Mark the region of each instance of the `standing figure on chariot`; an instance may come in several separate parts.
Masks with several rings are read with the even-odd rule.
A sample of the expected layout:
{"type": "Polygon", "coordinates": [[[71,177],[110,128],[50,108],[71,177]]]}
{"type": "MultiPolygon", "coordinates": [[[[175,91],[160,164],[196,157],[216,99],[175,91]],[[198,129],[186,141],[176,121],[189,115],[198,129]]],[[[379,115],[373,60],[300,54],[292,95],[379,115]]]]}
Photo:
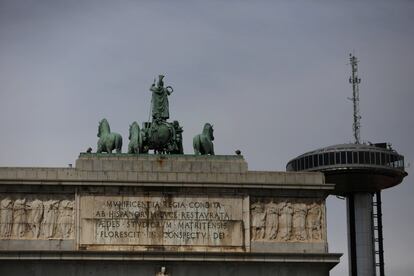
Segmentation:
{"type": "Polygon", "coordinates": [[[154,78],[154,82],[150,88],[150,90],[152,93],[152,98],[151,102],[152,106],[151,105],[152,111],[152,117],[153,121],[158,120],[166,121],[169,117],[169,106],[168,97],[173,91],[172,87],[168,86],[164,88],[163,75],[159,75],[159,79],[156,86],[154,78]]]}

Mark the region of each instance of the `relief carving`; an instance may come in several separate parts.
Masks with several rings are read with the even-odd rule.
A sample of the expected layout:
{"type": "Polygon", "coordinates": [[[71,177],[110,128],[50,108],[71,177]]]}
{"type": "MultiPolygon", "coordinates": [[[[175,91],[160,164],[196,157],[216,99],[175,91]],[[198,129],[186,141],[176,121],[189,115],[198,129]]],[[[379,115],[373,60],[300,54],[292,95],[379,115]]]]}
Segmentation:
{"type": "Polygon", "coordinates": [[[290,236],[291,236],[292,224],[292,219],[293,209],[290,202],[283,202],[281,211],[280,216],[280,223],[279,240],[285,241],[289,240],[290,236]]]}
{"type": "Polygon", "coordinates": [[[63,200],[60,205],[60,210],[57,222],[58,224],[58,235],[62,238],[66,239],[71,237],[73,232],[74,225],[73,224],[73,208],[74,202],[72,201],[67,200],[63,200]]]}
{"type": "Polygon", "coordinates": [[[58,211],[59,201],[55,200],[49,200],[45,202],[44,203],[44,217],[42,223],[43,232],[43,236],[48,239],[53,237],[55,233],[58,211]]]}
{"type": "Polygon", "coordinates": [[[251,208],[252,224],[251,222],[252,228],[252,235],[253,239],[263,239],[265,236],[265,220],[266,214],[262,205],[259,201],[256,203],[252,204],[251,208]]]}
{"type": "Polygon", "coordinates": [[[0,239],[74,239],[74,230],[74,200],[65,199],[63,196],[55,196],[56,198],[50,200],[50,196],[41,195],[11,196],[0,198],[0,239]]]}
{"type": "Polygon", "coordinates": [[[26,199],[18,199],[14,201],[13,210],[13,228],[12,226],[13,231],[12,232],[14,237],[21,238],[25,235],[26,230],[27,216],[26,209],[29,205],[26,205],[26,199]]]}
{"type": "Polygon", "coordinates": [[[2,237],[7,238],[11,236],[11,234],[13,223],[13,202],[12,200],[8,198],[4,198],[1,202],[0,208],[0,237],[2,237]]]}
{"type": "Polygon", "coordinates": [[[294,235],[297,240],[303,241],[307,239],[306,226],[306,222],[307,208],[306,204],[300,203],[296,204],[295,203],[293,210],[294,210],[293,217],[293,229],[294,235]]]}
{"type": "Polygon", "coordinates": [[[279,204],[275,204],[272,200],[266,207],[266,224],[265,222],[266,236],[270,239],[276,239],[278,231],[279,223],[279,218],[280,208],[279,204]]]}
{"type": "Polygon", "coordinates": [[[324,219],[324,209],[322,200],[301,199],[275,199],[270,199],[253,201],[250,208],[251,212],[251,226],[252,240],[261,241],[288,242],[319,242],[324,240],[323,227],[325,224],[324,219]]]}
{"type": "Polygon", "coordinates": [[[322,222],[321,224],[322,218],[322,211],[321,206],[315,203],[311,203],[313,204],[309,207],[306,224],[307,229],[308,237],[311,240],[321,240],[322,238],[322,222]]]}
{"type": "Polygon", "coordinates": [[[34,200],[28,203],[29,207],[28,213],[29,211],[28,220],[28,224],[30,231],[31,237],[36,239],[39,238],[40,232],[41,223],[43,218],[43,212],[44,208],[43,203],[41,200],[35,199],[34,200]]]}

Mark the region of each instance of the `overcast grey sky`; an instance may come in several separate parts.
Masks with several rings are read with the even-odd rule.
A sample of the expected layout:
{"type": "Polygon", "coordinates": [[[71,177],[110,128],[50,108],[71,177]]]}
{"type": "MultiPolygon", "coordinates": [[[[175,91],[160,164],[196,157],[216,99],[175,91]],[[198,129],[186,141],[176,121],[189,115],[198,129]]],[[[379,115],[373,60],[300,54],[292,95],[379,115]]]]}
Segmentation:
{"type": "MultiPolygon", "coordinates": [[[[352,142],[352,121],[351,88],[347,81],[349,76],[348,53],[353,50],[360,60],[362,129],[361,134],[364,141],[379,142],[387,141],[411,163],[414,156],[413,90],[414,74],[414,1],[308,1],[304,0],[269,1],[63,1],[0,0],[0,166],[64,166],[75,161],[79,153],[91,146],[96,149],[98,120],[107,117],[112,130],[122,134],[127,145],[128,127],[132,121],[147,121],[151,95],[148,89],[157,74],[166,74],[165,82],[175,90],[170,99],[170,117],[180,121],[184,127],[184,148],[186,153],[192,153],[191,139],[207,121],[214,124],[216,154],[233,154],[235,149],[241,149],[251,170],[284,170],[288,160],[307,151],[337,143],[352,142]]],[[[414,276],[412,258],[414,219],[412,203],[414,192],[412,167],[407,167],[409,175],[400,186],[383,192],[383,200],[386,271],[388,275],[414,276]]],[[[330,252],[345,252],[339,265],[331,271],[334,276],[347,275],[345,202],[331,196],[328,200],[328,229],[330,252]]]]}

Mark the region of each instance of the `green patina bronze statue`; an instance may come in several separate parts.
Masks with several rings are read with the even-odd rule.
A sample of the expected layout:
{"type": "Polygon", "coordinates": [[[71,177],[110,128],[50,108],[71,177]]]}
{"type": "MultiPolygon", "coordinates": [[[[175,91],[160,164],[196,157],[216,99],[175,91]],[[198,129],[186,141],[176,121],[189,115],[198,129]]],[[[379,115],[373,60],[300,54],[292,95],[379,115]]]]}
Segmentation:
{"type": "Polygon", "coordinates": [[[108,121],[104,118],[99,122],[98,133],[97,135],[99,138],[97,146],[97,153],[108,152],[106,153],[111,153],[115,149],[117,153],[121,153],[122,143],[122,137],[120,134],[116,133],[110,131],[110,127],[108,121]]]}
{"type": "Polygon", "coordinates": [[[193,138],[193,143],[194,153],[197,155],[214,155],[214,146],[212,141],[214,140],[213,130],[213,126],[209,123],[205,123],[202,133],[197,135],[193,138]]]}
{"type": "Polygon", "coordinates": [[[141,131],[142,139],[141,153],[147,153],[150,149],[154,150],[154,153],[167,154],[182,154],[182,135],[180,140],[176,138],[183,132],[182,128],[178,125],[157,119],[150,122],[144,122],[143,127],[141,131]]]}
{"type": "MultiPolygon", "coordinates": [[[[154,153],[165,154],[184,154],[183,147],[183,130],[178,121],[168,122],[169,116],[169,104],[168,97],[173,92],[173,88],[169,86],[164,87],[164,75],[159,75],[158,82],[154,81],[150,88],[152,94],[150,115],[152,116],[151,122],[143,122],[142,129],[135,120],[129,127],[129,135],[128,154],[134,154],[147,153],[152,149],[154,153]]],[[[110,153],[115,149],[117,153],[121,153],[122,141],[121,135],[117,133],[111,133],[109,125],[106,119],[102,119],[99,124],[98,135],[99,136],[97,153],[105,152],[110,153]]],[[[193,142],[195,154],[210,155],[214,155],[213,137],[213,126],[206,122],[202,133],[194,137],[193,142]]]]}
{"type": "Polygon", "coordinates": [[[175,130],[176,136],[175,140],[176,140],[177,147],[175,149],[172,153],[175,154],[184,154],[183,147],[183,143],[182,145],[183,140],[182,133],[183,133],[183,129],[179,124],[179,122],[175,120],[174,122],[173,120],[173,125],[175,130]]]}
{"type": "Polygon", "coordinates": [[[152,91],[151,108],[151,112],[152,118],[151,122],[144,122],[141,130],[137,122],[133,122],[130,126],[129,133],[129,140],[128,153],[135,154],[144,153],[148,153],[149,150],[154,150],[154,153],[171,154],[183,154],[182,137],[183,128],[180,126],[178,120],[171,123],[166,121],[169,119],[169,106],[168,97],[173,91],[172,87],[168,86],[164,88],[163,75],[159,75],[159,79],[156,85],[155,80],[150,89],[152,91]]]}
{"type": "Polygon", "coordinates": [[[128,147],[128,153],[131,154],[137,154],[141,152],[142,152],[142,138],[140,129],[138,123],[134,121],[130,126],[129,131],[129,139],[130,141],[128,147]]]}
{"type": "Polygon", "coordinates": [[[168,86],[164,88],[163,75],[159,75],[159,79],[156,86],[154,78],[154,82],[150,88],[150,90],[152,93],[152,102],[151,106],[152,110],[152,116],[153,120],[155,119],[159,119],[164,121],[168,119],[169,119],[169,105],[168,96],[173,92],[173,88],[170,86],[168,86]]]}

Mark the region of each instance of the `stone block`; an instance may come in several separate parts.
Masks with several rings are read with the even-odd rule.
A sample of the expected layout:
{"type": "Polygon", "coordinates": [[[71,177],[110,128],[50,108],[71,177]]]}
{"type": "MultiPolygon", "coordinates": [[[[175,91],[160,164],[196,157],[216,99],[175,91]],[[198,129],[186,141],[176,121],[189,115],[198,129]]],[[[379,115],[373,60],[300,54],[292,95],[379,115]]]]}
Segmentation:
{"type": "Polygon", "coordinates": [[[7,170],[9,169],[5,168],[0,168],[0,179],[8,178],[7,177],[7,170]]]}
{"type": "Polygon", "coordinates": [[[74,177],[73,180],[87,180],[88,178],[88,173],[90,172],[86,171],[77,171],[75,170],[73,174],[74,177]]]}
{"type": "Polygon", "coordinates": [[[216,173],[217,182],[222,183],[226,183],[227,181],[227,174],[223,173],[216,173]]]}
{"type": "Polygon", "coordinates": [[[57,178],[57,171],[53,169],[49,169],[47,172],[47,180],[56,180],[57,178]]]}
{"type": "Polygon", "coordinates": [[[82,164],[84,159],[78,158],[75,162],[75,167],[78,169],[82,169],[82,164]]]}
{"type": "Polygon", "coordinates": [[[219,163],[220,165],[219,170],[224,173],[231,173],[231,168],[229,164],[225,162],[221,162],[219,163]]]}
{"type": "Polygon", "coordinates": [[[130,181],[137,181],[138,179],[138,173],[133,171],[128,171],[127,174],[127,180],[130,181]]]}
{"type": "Polygon", "coordinates": [[[188,173],[187,176],[187,182],[197,182],[197,174],[195,173],[188,173]]]}
{"type": "Polygon", "coordinates": [[[62,251],[70,251],[75,249],[75,245],[74,240],[0,240],[0,250],[4,250],[13,251],[17,249],[22,250],[29,250],[34,251],[32,250],[45,251],[53,251],[57,250],[62,251]]]}
{"type": "Polygon", "coordinates": [[[255,175],[255,182],[259,184],[263,184],[266,183],[266,173],[256,172],[255,175]]]}
{"type": "Polygon", "coordinates": [[[217,181],[217,174],[215,173],[208,173],[207,176],[206,182],[211,183],[213,183],[217,181]]]}
{"type": "Polygon", "coordinates": [[[213,162],[212,160],[210,167],[211,165],[211,171],[214,172],[219,173],[223,172],[222,167],[222,166],[221,162],[213,162]]]}
{"type": "Polygon", "coordinates": [[[16,173],[16,178],[19,179],[24,179],[26,176],[26,170],[24,169],[19,169],[21,170],[17,170],[16,173]]]}
{"type": "Polygon", "coordinates": [[[97,180],[102,181],[107,181],[108,179],[108,172],[104,171],[98,171],[98,175],[97,180]]]}
{"type": "Polygon", "coordinates": [[[118,160],[119,161],[112,161],[112,170],[115,171],[122,171],[123,169],[122,164],[123,166],[123,162],[118,160]]]}
{"type": "Polygon", "coordinates": [[[197,182],[208,182],[208,173],[198,173],[197,176],[197,182]]]}
{"type": "Polygon", "coordinates": [[[230,171],[233,173],[240,173],[241,171],[240,167],[240,163],[239,162],[235,163],[237,162],[233,162],[231,163],[230,164],[230,171]]]}
{"type": "Polygon", "coordinates": [[[180,172],[178,173],[177,174],[177,181],[182,182],[187,182],[187,173],[184,173],[180,172]]]}
{"type": "Polygon", "coordinates": [[[137,175],[137,181],[140,182],[144,182],[148,181],[148,173],[146,172],[138,172],[137,175]]]}
{"type": "Polygon", "coordinates": [[[93,170],[93,160],[89,160],[91,159],[87,160],[83,160],[82,164],[82,168],[80,169],[85,170],[93,170]]]}
{"type": "Polygon", "coordinates": [[[17,175],[17,170],[13,168],[8,168],[7,171],[7,178],[10,179],[16,179],[17,175]]]}
{"type": "Polygon", "coordinates": [[[274,182],[278,184],[282,184],[286,183],[286,174],[282,172],[278,172],[274,173],[274,178],[275,178],[274,182]]]}
{"type": "Polygon", "coordinates": [[[245,176],[244,180],[246,184],[247,183],[254,183],[256,180],[256,174],[252,172],[248,172],[244,174],[245,176]]]}
{"type": "Polygon", "coordinates": [[[113,165],[114,162],[111,160],[104,160],[106,159],[102,160],[102,170],[107,171],[112,171],[113,169],[112,165],[113,165]]]}
{"type": "Polygon", "coordinates": [[[240,165],[240,169],[242,173],[244,173],[248,171],[248,166],[247,162],[243,161],[242,161],[240,165]]]}
{"type": "Polygon", "coordinates": [[[299,173],[301,172],[295,174],[295,184],[303,184],[301,185],[305,184],[305,173],[299,173]]]}
{"type": "Polygon", "coordinates": [[[314,176],[315,185],[316,184],[324,184],[325,182],[325,177],[323,173],[317,173],[313,174],[314,176]]]}
{"type": "Polygon", "coordinates": [[[228,173],[227,176],[227,182],[230,183],[240,183],[240,173],[228,173]]]}
{"type": "Polygon", "coordinates": [[[98,179],[98,172],[96,171],[89,171],[87,174],[87,180],[92,181],[97,181],[98,179]]]}
{"type": "Polygon", "coordinates": [[[147,178],[148,181],[155,182],[158,180],[158,173],[152,172],[147,173],[148,177],[147,178]]]}
{"type": "Polygon", "coordinates": [[[103,169],[102,160],[98,159],[93,159],[93,170],[98,171],[104,170],[103,169]]]}
{"type": "Polygon", "coordinates": [[[180,172],[191,172],[192,167],[191,166],[191,162],[185,162],[187,161],[182,162],[178,161],[180,162],[176,162],[181,164],[181,167],[180,172]]]}
{"type": "Polygon", "coordinates": [[[108,178],[108,180],[111,181],[115,181],[119,180],[118,177],[118,172],[113,171],[109,171],[107,172],[108,178]]]}
{"type": "Polygon", "coordinates": [[[154,171],[152,169],[152,161],[148,160],[143,160],[142,163],[142,170],[145,172],[150,172],[154,171]]]}
{"type": "Polygon", "coordinates": [[[131,160],[124,160],[126,161],[121,161],[122,163],[122,169],[125,171],[131,171],[135,170],[132,168],[134,167],[133,165],[133,161],[131,160]]]}
{"type": "Polygon", "coordinates": [[[117,178],[118,178],[117,180],[123,181],[127,181],[127,173],[129,172],[125,171],[118,171],[117,174],[117,178]]]}
{"type": "Polygon", "coordinates": [[[158,158],[152,162],[152,170],[158,172],[171,172],[172,168],[172,162],[166,158],[160,157],[158,158]]]}
{"type": "Polygon", "coordinates": [[[133,163],[133,171],[141,172],[145,171],[143,169],[143,164],[144,162],[140,160],[134,160],[133,163]]]}
{"type": "Polygon", "coordinates": [[[167,173],[160,173],[162,172],[156,174],[158,174],[158,181],[163,182],[167,182],[168,178],[168,177],[167,173]]]}
{"type": "Polygon", "coordinates": [[[327,253],[326,248],[326,243],[322,242],[316,243],[294,242],[267,242],[251,241],[251,252],[264,253],[327,253]]]}
{"type": "Polygon", "coordinates": [[[296,181],[296,176],[295,178],[296,173],[287,172],[286,175],[286,184],[297,184],[296,181]]]}
{"type": "Polygon", "coordinates": [[[207,173],[211,172],[211,162],[209,161],[205,161],[201,162],[201,170],[203,173],[207,173]]]}
{"type": "Polygon", "coordinates": [[[26,176],[24,176],[28,179],[37,179],[37,169],[26,169],[26,176]]]}
{"type": "Polygon", "coordinates": [[[200,162],[195,161],[191,162],[191,171],[194,173],[198,173],[202,172],[202,166],[201,162],[200,162]]]}
{"type": "Polygon", "coordinates": [[[168,181],[173,182],[177,181],[177,173],[167,173],[167,179],[168,181]]]}
{"type": "Polygon", "coordinates": [[[39,169],[37,172],[37,177],[39,180],[43,180],[47,178],[47,170],[45,169],[39,169]]]}

